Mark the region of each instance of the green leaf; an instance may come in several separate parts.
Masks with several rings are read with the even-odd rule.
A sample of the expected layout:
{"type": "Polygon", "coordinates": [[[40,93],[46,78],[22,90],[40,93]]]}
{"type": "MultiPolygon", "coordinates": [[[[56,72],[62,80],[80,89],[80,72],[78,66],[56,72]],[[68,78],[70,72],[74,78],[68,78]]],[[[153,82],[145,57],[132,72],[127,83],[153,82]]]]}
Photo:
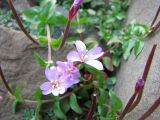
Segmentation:
{"type": "Polygon", "coordinates": [[[112,58],[112,62],[115,67],[118,67],[120,64],[120,58],[119,58],[115,55],[113,55],[112,58]]]}
{"type": "Polygon", "coordinates": [[[103,57],[102,60],[104,65],[109,71],[113,71],[114,69],[111,58],[109,57],[103,57]]]}
{"type": "Polygon", "coordinates": [[[116,96],[116,95],[111,89],[109,92],[111,106],[111,110],[114,111],[119,111],[122,107],[122,102],[118,96],[116,96]]]}
{"type": "Polygon", "coordinates": [[[39,99],[40,101],[42,96],[42,91],[38,88],[35,92],[34,94],[35,98],[38,102],[39,99]]]}
{"type": "Polygon", "coordinates": [[[17,105],[18,106],[20,102],[16,99],[16,100],[13,101],[12,105],[12,109],[13,113],[16,113],[17,109],[17,105]]]}
{"type": "Polygon", "coordinates": [[[56,116],[60,119],[64,120],[68,120],[67,119],[66,115],[62,112],[62,110],[60,106],[60,102],[56,102],[55,104],[54,102],[54,112],[56,116]]]}
{"type": "Polygon", "coordinates": [[[41,67],[46,67],[47,66],[47,62],[37,53],[36,54],[36,51],[34,55],[37,62],[41,67]]]}
{"type": "Polygon", "coordinates": [[[134,51],[135,56],[137,57],[141,52],[144,46],[144,41],[138,40],[137,40],[135,44],[134,51]]]}
{"type": "Polygon", "coordinates": [[[113,88],[113,87],[116,83],[116,77],[109,77],[111,78],[107,78],[106,82],[108,90],[109,89],[113,88]]]}
{"type": "Polygon", "coordinates": [[[42,118],[41,114],[40,113],[42,104],[41,100],[38,100],[36,105],[35,114],[35,119],[37,120],[41,120],[42,118]]]}
{"type": "Polygon", "coordinates": [[[70,97],[70,101],[69,102],[71,103],[69,103],[71,107],[72,110],[79,114],[82,114],[83,111],[82,110],[79,106],[77,100],[75,93],[74,95],[73,93],[70,97]]]}
{"type": "Polygon", "coordinates": [[[22,102],[23,100],[21,93],[21,87],[19,86],[17,86],[15,92],[14,91],[14,96],[15,96],[17,101],[22,102]]]}
{"type": "Polygon", "coordinates": [[[51,47],[56,48],[58,48],[61,42],[61,38],[53,40],[51,42],[51,47]]]}
{"type": "Polygon", "coordinates": [[[70,107],[69,103],[69,99],[63,99],[62,101],[61,99],[60,105],[62,110],[65,114],[69,111],[70,107]]]}
{"type": "Polygon", "coordinates": [[[131,51],[135,45],[135,40],[130,40],[128,41],[127,42],[127,48],[126,46],[125,50],[123,54],[123,57],[126,61],[128,59],[131,53],[131,51]]]}

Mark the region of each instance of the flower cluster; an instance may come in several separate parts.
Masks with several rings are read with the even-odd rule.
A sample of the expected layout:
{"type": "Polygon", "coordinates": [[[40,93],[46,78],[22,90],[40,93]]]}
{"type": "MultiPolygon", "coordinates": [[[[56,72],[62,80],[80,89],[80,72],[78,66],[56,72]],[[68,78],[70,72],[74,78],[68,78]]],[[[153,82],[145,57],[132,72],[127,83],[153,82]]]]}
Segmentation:
{"type": "Polygon", "coordinates": [[[69,61],[65,62],[57,61],[56,64],[58,66],[53,66],[49,68],[46,68],[45,73],[46,77],[49,81],[42,84],[40,87],[41,90],[44,95],[47,95],[51,93],[56,96],[57,96],[66,92],[66,90],[72,86],[73,85],[79,83],[80,80],[78,79],[81,77],[80,73],[78,69],[74,64],[73,62],[79,61],[79,62],[88,64],[94,67],[99,70],[103,70],[103,66],[102,63],[97,60],[96,59],[102,56],[104,52],[101,51],[103,50],[99,47],[94,48],[90,50],[87,50],[85,44],[82,42],[78,40],[75,43],[75,45],[77,49],[76,51],[71,51],[67,56],[67,60],[69,61]]]}

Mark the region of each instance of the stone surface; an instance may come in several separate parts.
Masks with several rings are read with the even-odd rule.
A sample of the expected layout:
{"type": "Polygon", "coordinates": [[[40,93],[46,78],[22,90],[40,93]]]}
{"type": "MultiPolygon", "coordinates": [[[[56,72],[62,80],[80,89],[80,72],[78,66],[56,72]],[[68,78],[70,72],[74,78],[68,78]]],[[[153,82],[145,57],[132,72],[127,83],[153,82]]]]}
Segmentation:
{"type": "MultiPolygon", "coordinates": [[[[0,63],[2,67],[4,74],[6,78],[13,87],[14,89],[17,84],[22,85],[22,94],[24,98],[33,99],[33,96],[35,89],[39,87],[46,79],[44,73],[44,69],[40,67],[39,66],[36,62],[34,58],[34,53],[35,51],[39,53],[43,58],[47,58],[47,49],[45,48],[39,47],[35,45],[21,32],[13,30],[0,26],[0,63]]],[[[3,120],[20,120],[22,115],[18,114],[13,115],[11,108],[11,102],[7,101],[5,101],[0,103],[0,119],[3,120]]],[[[67,45],[61,50],[57,52],[53,51],[52,52],[54,62],[56,60],[65,60],[66,54],[72,49],[72,45],[67,45]]],[[[0,80],[0,86],[2,89],[1,78],[0,80]]]]}
{"type": "Polygon", "coordinates": [[[18,12],[22,13],[23,11],[24,10],[30,7],[30,5],[27,0],[15,0],[14,2],[14,6],[18,12]]]}
{"type": "MultiPolygon", "coordinates": [[[[146,62],[148,56],[152,48],[153,44],[158,44],[155,54],[147,80],[147,81],[145,85],[143,97],[140,103],[133,112],[132,112],[126,116],[126,120],[137,120],[152,104],[159,96],[160,94],[160,54],[159,56],[160,50],[160,31],[157,31],[154,35],[149,38],[146,39],[145,46],[142,52],[136,60],[135,55],[131,55],[128,61],[123,61],[121,65],[120,70],[117,71],[117,83],[115,87],[116,92],[119,97],[120,95],[120,97],[124,103],[124,107],[134,91],[134,87],[138,77],[142,75],[146,62]]],[[[128,15],[128,23],[133,20],[135,19],[139,22],[144,23],[150,25],[157,10],[160,4],[160,0],[134,0],[129,4],[131,5],[129,9],[128,15]]],[[[160,107],[158,107],[158,109],[146,120],[160,120],[160,107]]]]}

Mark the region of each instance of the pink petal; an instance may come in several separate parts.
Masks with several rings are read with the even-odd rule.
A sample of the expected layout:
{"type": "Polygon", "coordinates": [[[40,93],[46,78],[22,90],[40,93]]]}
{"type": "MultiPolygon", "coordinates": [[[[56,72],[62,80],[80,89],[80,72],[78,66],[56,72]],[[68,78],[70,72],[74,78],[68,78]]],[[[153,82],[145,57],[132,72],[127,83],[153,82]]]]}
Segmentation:
{"type": "Polygon", "coordinates": [[[59,74],[56,68],[57,67],[52,66],[54,67],[48,68],[46,68],[45,71],[46,78],[50,81],[56,80],[57,79],[59,74]]]}
{"type": "Polygon", "coordinates": [[[80,61],[81,62],[80,56],[79,56],[78,52],[74,51],[72,51],[68,53],[67,58],[68,61],[73,62],[80,61]]]}
{"type": "Polygon", "coordinates": [[[78,40],[75,42],[75,43],[77,50],[79,53],[80,54],[85,54],[87,50],[86,51],[86,46],[82,41],[78,40]]]}
{"type": "Polygon", "coordinates": [[[87,54],[87,60],[92,60],[96,59],[100,57],[105,53],[103,51],[102,53],[102,48],[101,47],[97,47],[95,48],[94,48],[88,51],[87,54]]]}
{"type": "Polygon", "coordinates": [[[40,87],[41,90],[47,90],[51,88],[52,86],[50,82],[47,82],[43,83],[40,87]]]}
{"type": "Polygon", "coordinates": [[[47,95],[51,93],[52,93],[52,89],[47,90],[43,91],[42,92],[43,95],[47,95]]]}
{"type": "Polygon", "coordinates": [[[99,70],[103,70],[103,66],[102,63],[97,60],[88,60],[90,61],[86,61],[85,63],[99,70]]]}

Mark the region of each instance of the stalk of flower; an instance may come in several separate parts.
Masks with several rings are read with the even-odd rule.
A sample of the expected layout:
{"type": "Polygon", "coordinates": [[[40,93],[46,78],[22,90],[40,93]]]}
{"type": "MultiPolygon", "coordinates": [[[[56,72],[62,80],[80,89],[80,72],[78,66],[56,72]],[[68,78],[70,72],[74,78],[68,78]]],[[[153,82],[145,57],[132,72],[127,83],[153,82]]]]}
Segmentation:
{"type": "Polygon", "coordinates": [[[80,5],[82,4],[83,0],[74,0],[74,1],[69,11],[68,16],[68,21],[66,25],[64,33],[62,38],[62,42],[59,48],[60,49],[63,47],[67,38],[70,27],[70,24],[72,20],[77,13],[80,5]]]}
{"type": "Polygon", "coordinates": [[[48,44],[48,62],[51,61],[51,46],[50,45],[51,41],[50,30],[49,25],[46,25],[47,34],[48,44]]]}
{"type": "Polygon", "coordinates": [[[133,103],[136,97],[139,93],[139,91],[143,88],[144,84],[144,80],[141,78],[140,77],[136,83],[135,87],[135,91],[129,100],[126,106],[120,115],[118,119],[118,120],[122,120],[124,118],[128,111],[130,107],[133,103]]]}
{"type": "Polygon", "coordinates": [[[97,60],[95,59],[97,59],[103,55],[104,53],[103,51],[102,53],[102,48],[98,47],[90,49],[92,50],[87,50],[85,45],[82,41],[78,40],[75,43],[76,49],[77,49],[76,51],[72,51],[68,53],[67,58],[68,61],[73,62],[80,62],[85,63],[92,66],[93,67],[99,70],[103,70],[103,66],[102,63],[97,60]]]}

